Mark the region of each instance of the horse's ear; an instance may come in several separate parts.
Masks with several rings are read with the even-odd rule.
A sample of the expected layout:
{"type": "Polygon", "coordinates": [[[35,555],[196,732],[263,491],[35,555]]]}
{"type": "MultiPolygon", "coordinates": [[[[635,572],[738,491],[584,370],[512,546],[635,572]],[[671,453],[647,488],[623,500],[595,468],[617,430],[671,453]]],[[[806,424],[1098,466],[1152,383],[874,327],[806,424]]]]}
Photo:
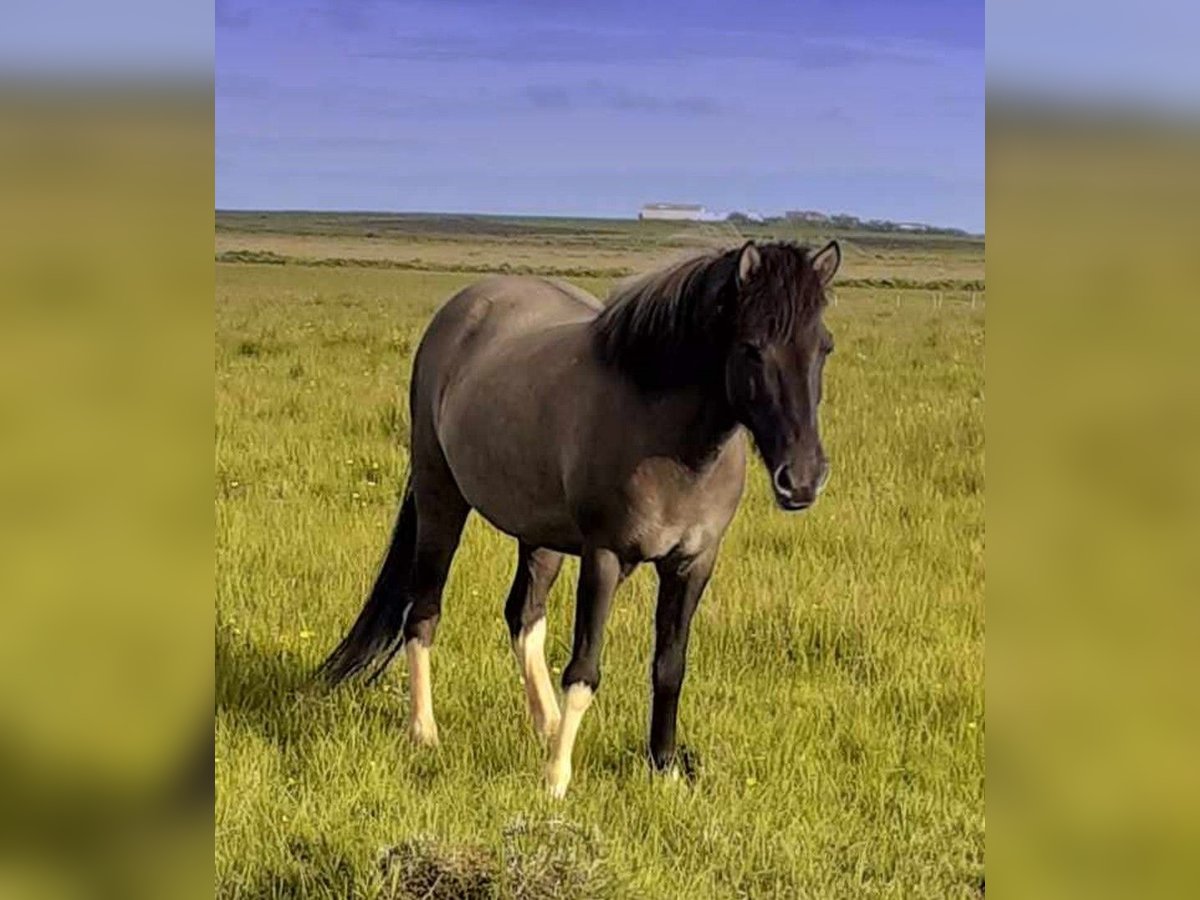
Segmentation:
{"type": "Polygon", "coordinates": [[[821,281],[823,287],[828,285],[832,280],[840,265],[841,259],[841,252],[837,240],[832,240],[812,257],[811,264],[821,281]]]}
{"type": "Polygon", "coordinates": [[[759,266],[761,262],[761,256],[753,241],[748,241],[739,251],[737,272],[738,286],[743,287],[759,266]]]}

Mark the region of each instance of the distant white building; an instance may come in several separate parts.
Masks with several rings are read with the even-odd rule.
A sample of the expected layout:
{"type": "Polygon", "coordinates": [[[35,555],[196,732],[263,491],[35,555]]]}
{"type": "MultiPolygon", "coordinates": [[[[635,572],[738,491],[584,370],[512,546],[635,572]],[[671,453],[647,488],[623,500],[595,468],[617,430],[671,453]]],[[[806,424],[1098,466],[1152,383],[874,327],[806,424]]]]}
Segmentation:
{"type": "Polygon", "coordinates": [[[710,215],[703,205],[697,204],[669,203],[652,203],[643,205],[638,215],[639,220],[658,220],[695,221],[709,219],[710,215]]]}
{"type": "Polygon", "coordinates": [[[828,223],[830,220],[830,216],[823,212],[812,210],[789,210],[785,212],[785,217],[789,220],[800,221],[812,223],[828,223]]]}

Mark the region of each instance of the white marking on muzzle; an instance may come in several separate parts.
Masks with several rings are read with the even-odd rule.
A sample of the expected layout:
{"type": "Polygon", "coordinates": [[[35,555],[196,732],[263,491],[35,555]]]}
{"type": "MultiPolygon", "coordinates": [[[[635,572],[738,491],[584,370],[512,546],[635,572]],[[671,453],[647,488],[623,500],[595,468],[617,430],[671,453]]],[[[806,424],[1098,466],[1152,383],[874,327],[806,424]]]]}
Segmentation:
{"type": "Polygon", "coordinates": [[[777,494],[788,500],[792,499],[792,489],[784,487],[780,482],[780,478],[786,469],[786,464],[781,464],[776,468],[772,474],[772,479],[773,487],[777,494]]]}

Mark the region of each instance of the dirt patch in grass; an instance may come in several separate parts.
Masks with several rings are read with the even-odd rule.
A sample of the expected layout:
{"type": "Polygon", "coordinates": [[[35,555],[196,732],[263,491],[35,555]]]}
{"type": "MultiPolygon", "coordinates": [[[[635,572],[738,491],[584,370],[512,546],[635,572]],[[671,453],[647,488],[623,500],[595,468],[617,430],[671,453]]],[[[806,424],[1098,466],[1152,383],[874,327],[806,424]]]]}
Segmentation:
{"type": "Polygon", "coordinates": [[[383,884],[379,897],[383,900],[485,900],[500,898],[519,900],[565,900],[584,897],[600,900],[626,895],[606,867],[599,833],[556,818],[533,823],[520,818],[505,828],[500,849],[477,845],[447,844],[425,836],[409,840],[387,849],[379,863],[383,884]]]}

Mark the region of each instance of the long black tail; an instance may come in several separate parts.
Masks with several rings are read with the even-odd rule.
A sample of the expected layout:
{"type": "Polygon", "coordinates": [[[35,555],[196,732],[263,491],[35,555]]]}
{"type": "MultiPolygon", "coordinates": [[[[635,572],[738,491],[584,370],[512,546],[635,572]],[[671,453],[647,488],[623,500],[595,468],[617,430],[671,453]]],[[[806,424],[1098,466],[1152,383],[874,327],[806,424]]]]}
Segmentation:
{"type": "Polygon", "coordinates": [[[336,684],[361,672],[378,660],[382,660],[371,677],[375,678],[385,670],[398,648],[406,610],[404,595],[406,583],[415,554],[417,523],[416,509],[410,482],[406,488],[388,551],[367,601],[351,629],[320,667],[319,674],[331,684],[336,684]]]}

